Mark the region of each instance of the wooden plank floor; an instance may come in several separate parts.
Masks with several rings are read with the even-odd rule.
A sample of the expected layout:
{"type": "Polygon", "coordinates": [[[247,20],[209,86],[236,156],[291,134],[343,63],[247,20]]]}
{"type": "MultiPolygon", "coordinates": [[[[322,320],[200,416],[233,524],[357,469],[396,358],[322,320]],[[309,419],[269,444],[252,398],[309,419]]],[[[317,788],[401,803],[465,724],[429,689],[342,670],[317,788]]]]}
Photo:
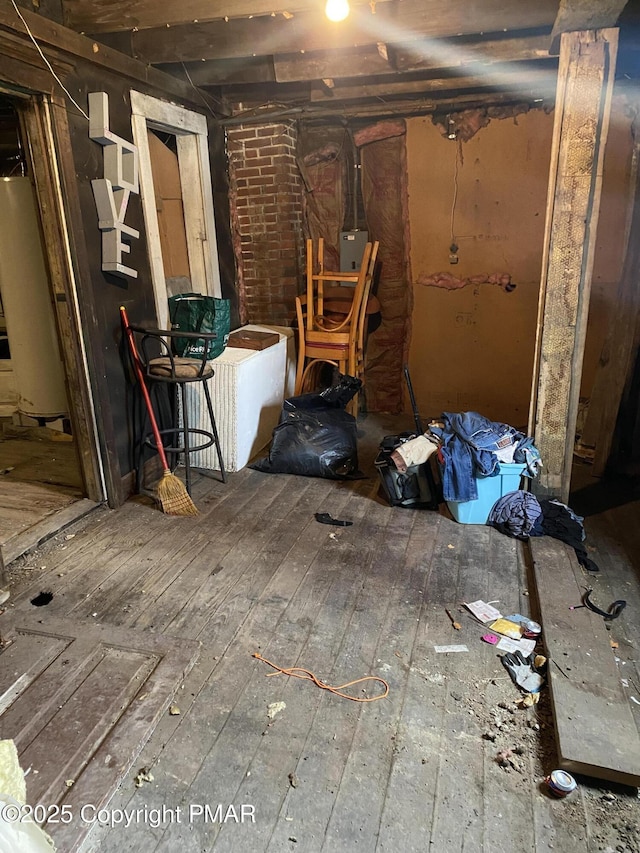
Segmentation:
{"type": "Polygon", "coordinates": [[[0,419],[3,428],[0,432],[0,547],[4,561],[8,563],[49,535],[52,529],[59,529],[87,512],[89,507],[82,505],[84,494],[77,452],[71,436],[45,427],[35,428],[15,427],[6,419],[0,419]]]}
{"type": "MultiPolygon", "coordinates": [[[[586,579],[572,549],[548,537],[533,538],[530,543],[542,623],[545,627],[543,641],[545,653],[552,663],[547,676],[551,696],[561,768],[573,773],[580,773],[633,786],[640,786],[640,738],[616,659],[617,655],[611,645],[606,620],[586,607],[577,607],[585,593],[585,582],[592,587],[593,581],[586,579]],[[602,719],[607,719],[608,726],[602,727],[602,719]]],[[[603,602],[602,607],[604,613],[609,604],[603,602]]]]}
{"type": "MultiPolygon", "coordinates": [[[[132,770],[113,797],[106,818],[119,819],[118,809],[132,810],[128,826],[93,826],[82,853],[234,851],[478,851],[482,853],[558,850],[568,853],[640,850],[640,803],[634,790],[583,779],[568,800],[551,799],[542,780],[555,766],[555,742],[547,695],[535,709],[518,709],[518,694],[492,647],[481,642],[482,628],[460,609],[460,602],[484,598],[506,612],[530,613],[529,571],[522,544],[484,526],[456,524],[446,513],[392,509],[380,498],[372,463],[380,436],[407,426],[405,421],[369,417],[361,421],[360,463],[368,478],[348,483],[264,474],[246,469],[230,476],[228,485],[202,478],[193,493],[202,514],[194,519],[167,517],[143,502],[130,502],[118,511],[99,510],[73,528],[73,539],[59,538],[8,568],[15,590],[12,606],[33,610],[29,602],[42,589],[53,593],[51,604],[39,609],[38,617],[89,618],[101,624],[160,634],[202,642],[200,657],[175,698],[181,713],[163,717],[132,770]],[[387,698],[358,704],[325,692],[310,682],[279,675],[251,655],[257,651],[281,667],[303,666],[328,683],[338,684],[366,675],[379,675],[390,684],[387,698]],[[354,521],[352,527],[328,527],[314,521],[315,511],[354,521]],[[154,781],[135,787],[136,770],[150,767],[154,781]],[[436,646],[465,643],[469,651],[441,653],[436,646]],[[287,704],[272,720],[267,716],[270,703],[287,704]],[[463,625],[455,632],[444,608],[449,608],[463,625]],[[511,750],[505,768],[495,760],[500,750],[511,750]]],[[[361,699],[375,695],[379,686],[370,682],[355,689],[361,699]]],[[[639,582],[632,564],[624,577],[637,597],[639,582]]],[[[637,663],[637,634],[626,641],[637,663]]]]}

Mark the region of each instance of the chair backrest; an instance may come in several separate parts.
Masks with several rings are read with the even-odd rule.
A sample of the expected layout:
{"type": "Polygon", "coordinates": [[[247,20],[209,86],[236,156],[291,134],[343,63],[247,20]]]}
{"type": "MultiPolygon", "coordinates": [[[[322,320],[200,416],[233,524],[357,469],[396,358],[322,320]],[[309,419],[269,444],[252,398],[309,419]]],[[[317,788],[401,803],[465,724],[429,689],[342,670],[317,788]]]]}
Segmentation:
{"type": "Polygon", "coordinates": [[[379,248],[379,241],[375,241],[372,246],[368,266],[364,291],[361,301],[359,313],[357,321],[357,337],[358,359],[363,362],[364,356],[366,310],[373,283],[375,276],[377,256],[379,248]]]}
{"type": "Polygon", "coordinates": [[[201,379],[213,374],[207,363],[207,342],[217,338],[216,333],[186,332],[179,330],[168,330],[142,326],[130,325],[131,330],[139,340],[138,352],[139,362],[146,376],[153,379],[162,379],[166,381],[182,381],[195,378],[201,379]],[[202,353],[194,358],[180,358],[173,353],[172,340],[179,337],[199,342],[203,340],[202,353]]]}
{"type": "Polygon", "coordinates": [[[328,271],[324,269],[323,254],[323,241],[321,237],[315,253],[312,239],[307,241],[307,263],[306,314],[304,320],[307,331],[345,332],[353,330],[355,340],[363,297],[367,286],[367,280],[371,267],[372,242],[367,243],[364,249],[360,267],[356,273],[337,271],[328,271]],[[338,285],[342,283],[355,284],[349,312],[341,320],[325,317],[325,286],[332,283],[338,285]]]}

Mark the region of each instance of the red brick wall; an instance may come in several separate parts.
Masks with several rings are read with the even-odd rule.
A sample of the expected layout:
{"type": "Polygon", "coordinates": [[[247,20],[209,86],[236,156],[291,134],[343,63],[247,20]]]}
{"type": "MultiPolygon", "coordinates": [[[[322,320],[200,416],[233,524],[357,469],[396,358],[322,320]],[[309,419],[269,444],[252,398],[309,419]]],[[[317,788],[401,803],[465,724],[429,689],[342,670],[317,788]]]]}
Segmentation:
{"type": "Polygon", "coordinates": [[[228,129],[228,148],[230,168],[231,208],[240,297],[241,322],[291,325],[295,314],[294,300],[298,292],[304,270],[302,263],[303,238],[302,233],[302,183],[295,157],[296,143],[296,127],[294,123],[276,123],[267,125],[246,125],[228,129]]]}

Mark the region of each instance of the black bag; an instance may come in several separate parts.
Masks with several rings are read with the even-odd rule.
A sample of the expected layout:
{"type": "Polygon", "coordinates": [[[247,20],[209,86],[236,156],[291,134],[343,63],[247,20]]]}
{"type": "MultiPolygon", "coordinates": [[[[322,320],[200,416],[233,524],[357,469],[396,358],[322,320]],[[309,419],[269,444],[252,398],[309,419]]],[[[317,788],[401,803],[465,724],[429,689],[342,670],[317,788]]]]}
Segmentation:
{"type": "MultiPolygon", "coordinates": [[[[169,313],[172,330],[191,332],[216,333],[216,338],[208,342],[207,360],[215,358],[224,352],[230,334],[230,300],[193,293],[182,293],[169,298],[169,313]]],[[[202,358],[204,351],[204,339],[192,339],[176,337],[173,341],[174,352],[179,356],[190,358],[202,358]]]]}
{"type": "Polygon", "coordinates": [[[290,398],[284,401],[279,423],[273,431],[272,443],[267,457],[252,464],[248,467],[267,473],[284,473],[333,479],[355,479],[363,476],[358,469],[356,418],[343,409],[361,386],[361,381],[344,375],[339,384],[320,393],[309,393],[290,398]]]}
{"type": "Polygon", "coordinates": [[[431,465],[431,458],[423,463],[409,466],[404,474],[398,471],[391,457],[392,452],[408,440],[416,437],[416,433],[407,432],[396,435],[385,436],[380,444],[379,452],[374,463],[379,475],[384,492],[391,506],[396,506],[437,510],[439,504],[438,495],[438,490],[431,465]]]}

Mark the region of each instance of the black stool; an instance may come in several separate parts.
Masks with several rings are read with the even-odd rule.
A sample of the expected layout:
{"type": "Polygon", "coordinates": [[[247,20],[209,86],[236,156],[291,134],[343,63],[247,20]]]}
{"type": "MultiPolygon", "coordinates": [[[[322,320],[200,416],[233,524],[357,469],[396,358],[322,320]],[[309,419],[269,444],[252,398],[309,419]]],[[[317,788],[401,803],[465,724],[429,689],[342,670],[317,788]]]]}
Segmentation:
{"type": "MultiPolygon", "coordinates": [[[[207,360],[208,343],[217,337],[215,333],[189,332],[131,326],[132,331],[139,336],[139,356],[143,370],[150,386],[157,383],[173,386],[174,422],[172,427],[160,430],[161,436],[171,436],[171,444],[163,446],[169,457],[172,470],[179,463],[180,455],[184,456],[185,476],[187,493],[191,494],[191,474],[190,453],[203,450],[215,444],[222,482],[226,484],[226,474],[213,409],[208,382],[215,372],[207,360]],[[187,385],[201,382],[210,421],[210,431],[189,426],[189,411],[187,403],[187,385]],[[202,356],[194,359],[175,356],[172,351],[171,340],[176,337],[193,339],[204,343],[202,356]],[[178,421],[178,392],[180,396],[182,412],[182,426],[178,421]],[[191,443],[191,435],[204,437],[205,441],[195,444],[191,443]]],[[[144,447],[157,450],[153,434],[144,432],[139,445],[138,467],[137,471],[138,489],[142,492],[144,457],[144,447]]],[[[205,469],[199,469],[204,475],[216,478],[214,474],[205,469]]]]}

